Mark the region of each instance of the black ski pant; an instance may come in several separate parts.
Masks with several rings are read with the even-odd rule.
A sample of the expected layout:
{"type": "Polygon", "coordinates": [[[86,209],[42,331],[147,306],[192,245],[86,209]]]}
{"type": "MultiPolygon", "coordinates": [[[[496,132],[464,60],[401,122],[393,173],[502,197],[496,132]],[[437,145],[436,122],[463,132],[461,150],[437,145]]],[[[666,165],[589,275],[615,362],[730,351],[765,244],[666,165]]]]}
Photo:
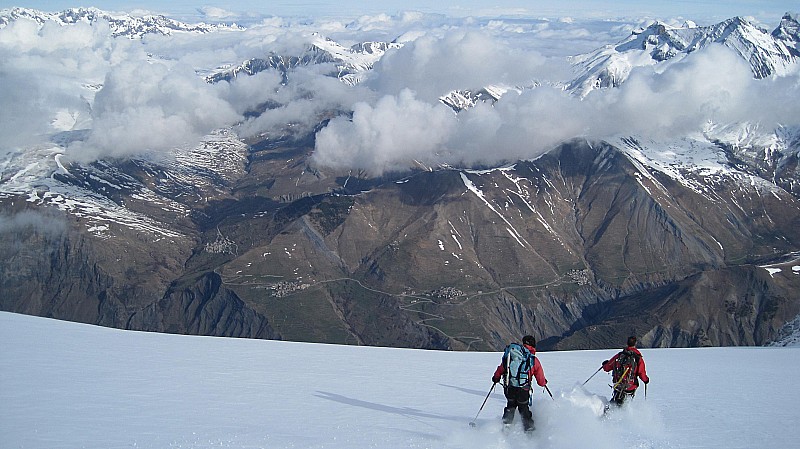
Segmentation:
{"type": "Polygon", "coordinates": [[[635,394],[636,390],[631,390],[627,391],[620,389],[614,391],[612,395],[611,401],[620,407],[628,397],[633,398],[635,394]]]}
{"type": "Polygon", "coordinates": [[[525,430],[532,430],[533,424],[532,412],[529,408],[530,391],[520,387],[506,386],[504,392],[507,402],[503,415],[503,423],[508,424],[512,423],[514,418],[517,409],[522,417],[525,430]]]}

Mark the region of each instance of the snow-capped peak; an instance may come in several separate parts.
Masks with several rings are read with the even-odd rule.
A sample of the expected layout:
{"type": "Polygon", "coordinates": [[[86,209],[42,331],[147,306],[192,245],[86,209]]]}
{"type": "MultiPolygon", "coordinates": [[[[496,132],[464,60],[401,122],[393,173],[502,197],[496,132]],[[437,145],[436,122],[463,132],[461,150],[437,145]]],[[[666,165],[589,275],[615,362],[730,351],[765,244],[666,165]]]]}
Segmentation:
{"type": "Polygon", "coordinates": [[[114,13],[101,10],[93,7],[85,8],[71,8],[57,13],[45,12],[33,9],[16,7],[16,8],[0,10],[0,28],[4,27],[15,20],[24,19],[32,20],[41,25],[51,22],[66,26],[81,22],[92,24],[102,21],[108,22],[113,37],[126,37],[132,39],[140,38],[147,34],[154,34],[169,35],[176,32],[206,33],[221,29],[242,29],[235,25],[215,25],[202,23],[194,24],[188,24],[160,15],[150,15],[136,16],[126,13],[114,13]]]}
{"type": "Polygon", "coordinates": [[[358,43],[350,47],[346,47],[333,40],[318,33],[312,33],[305,51],[299,55],[282,55],[272,51],[269,56],[252,58],[232,68],[230,64],[206,77],[207,82],[214,82],[233,79],[241,73],[252,75],[264,70],[271,69],[279,70],[284,75],[284,82],[288,77],[287,72],[293,67],[327,63],[335,65],[336,71],[331,74],[347,84],[354,85],[360,82],[364,74],[371,69],[378,60],[390,49],[402,48],[403,44],[394,42],[374,42],[370,41],[358,43]]]}
{"type": "Polygon", "coordinates": [[[626,39],[616,45],[609,45],[590,53],[573,57],[572,61],[580,73],[569,85],[569,89],[583,97],[595,88],[617,87],[625,81],[634,67],[657,64],[670,60],[678,60],[693,52],[701,50],[714,43],[722,44],[734,51],[748,62],[755,77],[762,78],[773,75],[785,75],[788,68],[800,59],[797,18],[787,13],[777,29],[772,34],[741,17],[735,17],[714,25],[701,27],[689,21],[681,27],[674,27],[658,21],[645,28],[636,30],[626,39]]]}
{"type": "Polygon", "coordinates": [[[374,42],[365,42],[359,43],[347,48],[332,40],[315,33],[312,42],[312,47],[320,50],[328,54],[345,68],[355,72],[370,70],[376,62],[383,56],[386,51],[392,48],[399,48],[403,45],[396,43],[374,42]]]}
{"type": "Polygon", "coordinates": [[[800,41],[800,15],[796,14],[786,13],[783,17],[780,24],[772,33],[772,35],[775,39],[788,42],[790,47],[793,43],[795,49],[798,50],[798,44],[800,41]]]}

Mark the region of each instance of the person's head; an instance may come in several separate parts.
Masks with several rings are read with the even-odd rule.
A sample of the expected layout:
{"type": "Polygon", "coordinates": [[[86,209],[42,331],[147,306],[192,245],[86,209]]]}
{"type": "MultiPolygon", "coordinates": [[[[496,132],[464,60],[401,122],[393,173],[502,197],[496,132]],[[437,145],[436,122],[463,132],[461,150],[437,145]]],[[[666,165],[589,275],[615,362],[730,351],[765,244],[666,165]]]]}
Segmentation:
{"type": "Polygon", "coordinates": [[[530,335],[527,335],[523,337],[522,342],[524,345],[532,346],[530,347],[535,347],[536,345],[536,341],[534,337],[530,335]]]}
{"type": "Polygon", "coordinates": [[[630,347],[635,347],[637,343],[637,338],[634,336],[629,336],[627,340],[627,346],[630,347]]]}

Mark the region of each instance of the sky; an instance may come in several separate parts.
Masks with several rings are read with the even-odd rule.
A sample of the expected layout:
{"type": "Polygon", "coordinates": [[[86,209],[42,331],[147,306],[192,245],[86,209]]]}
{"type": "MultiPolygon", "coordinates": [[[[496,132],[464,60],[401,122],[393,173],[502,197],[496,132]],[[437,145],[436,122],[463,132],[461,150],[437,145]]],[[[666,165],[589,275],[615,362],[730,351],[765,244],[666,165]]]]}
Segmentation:
{"type": "Polygon", "coordinates": [[[28,7],[48,11],[58,11],[77,6],[95,6],[101,9],[115,11],[145,10],[186,17],[197,17],[198,10],[209,11],[223,11],[239,15],[251,13],[281,16],[310,16],[352,17],[361,15],[394,14],[409,10],[455,16],[508,16],[604,18],[635,17],[649,16],[663,19],[672,16],[685,15],[701,20],[720,20],[737,15],[753,16],[768,19],[797,9],[795,2],[782,0],[771,0],[695,1],[683,0],[664,2],[644,2],[636,0],[617,0],[612,2],[597,0],[539,0],[535,2],[528,2],[501,0],[492,2],[456,0],[433,1],[425,0],[384,0],[380,1],[358,0],[325,1],[321,0],[289,1],[273,1],[267,2],[250,0],[207,2],[188,0],[175,0],[168,2],[149,0],[107,0],[83,1],[58,0],[36,1],[18,1],[0,0],[0,8],[18,6],[28,7]]]}
{"type": "Polygon", "coordinates": [[[532,435],[523,434],[519,416],[512,427],[503,431],[500,421],[505,401],[499,388],[492,389],[491,377],[501,357],[501,352],[453,352],[170,335],[119,330],[0,312],[0,439],[4,447],[34,449],[147,449],[264,448],[344,449],[363,448],[553,449],[638,447],[646,449],[795,447],[800,438],[800,390],[794,384],[800,373],[800,347],[765,348],[642,349],[650,380],[647,395],[641,390],[631,402],[601,418],[601,411],[609,393],[609,375],[602,371],[591,377],[619,348],[589,351],[537,352],[554,399],[535,387],[532,404],[536,428],[532,435]]]}
{"type": "MultiPolygon", "coordinates": [[[[800,76],[797,64],[777,78],[754,80],[743,58],[719,47],[691,54],[667,70],[650,66],[634,68],[624,85],[578,99],[560,90],[576,73],[568,58],[616,44],[657,19],[679,27],[689,18],[702,26],[740,13],[771,31],[791,5],[784,2],[645,2],[653,11],[642,10],[639,2],[540,2],[534,12],[500,2],[497,10],[481,10],[478,2],[446,3],[410,12],[412,2],[319,2],[270,4],[271,12],[256,10],[258,3],[228,3],[194,7],[197,3],[169,2],[176,14],[188,14],[196,20],[212,17],[229,23],[246,17],[247,29],[198,35],[148,36],[140,40],[112,38],[107,24],[61,26],[21,20],[0,28],[0,84],[0,103],[10,106],[0,109],[0,158],[52,145],[54,134],[72,133],[62,149],[66,160],[86,162],[105,157],[159,157],[175,148],[197,145],[203,136],[221,128],[233,128],[242,137],[279,134],[290,128],[296,133],[311,132],[334,110],[338,116],[316,132],[315,165],[343,170],[358,169],[376,175],[422,163],[426,165],[483,166],[536,157],[561,142],[576,137],[600,139],[621,134],[665,138],[703,134],[710,124],[754,122],[768,133],[778,127],[799,127],[800,105],[785,99],[800,97],[800,76]],[[292,73],[292,82],[285,85],[274,71],[230,82],[207,84],[202,75],[271,53],[298,55],[312,40],[314,32],[347,46],[364,41],[401,41],[404,47],[387,52],[358,86],[348,86],[326,75],[330,67],[301,68],[292,73]],[[531,86],[544,86],[511,93],[493,106],[484,104],[456,115],[438,99],[454,89],[474,90],[488,85],[531,86]],[[246,113],[266,103],[280,105],[254,118],[246,113]]],[[[108,10],[139,8],[159,11],[161,3],[99,2],[94,5],[108,10]]],[[[57,11],[69,5],[55,2],[31,2],[23,6],[57,11]]]]}

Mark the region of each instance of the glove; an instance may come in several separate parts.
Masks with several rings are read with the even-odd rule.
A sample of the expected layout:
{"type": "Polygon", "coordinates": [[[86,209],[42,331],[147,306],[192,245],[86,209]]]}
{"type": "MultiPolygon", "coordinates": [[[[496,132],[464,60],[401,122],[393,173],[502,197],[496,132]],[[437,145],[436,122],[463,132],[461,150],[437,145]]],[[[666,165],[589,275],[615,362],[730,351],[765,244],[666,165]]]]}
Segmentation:
{"type": "Polygon", "coordinates": [[[610,360],[604,360],[602,363],[602,365],[606,365],[609,361],[610,360]]]}
{"type": "Polygon", "coordinates": [[[648,380],[643,381],[646,386],[649,382],[649,377],[648,380]]]}
{"type": "Polygon", "coordinates": [[[492,378],[492,382],[494,383],[498,383],[500,381],[500,377],[498,376],[493,376],[492,378]]]}

